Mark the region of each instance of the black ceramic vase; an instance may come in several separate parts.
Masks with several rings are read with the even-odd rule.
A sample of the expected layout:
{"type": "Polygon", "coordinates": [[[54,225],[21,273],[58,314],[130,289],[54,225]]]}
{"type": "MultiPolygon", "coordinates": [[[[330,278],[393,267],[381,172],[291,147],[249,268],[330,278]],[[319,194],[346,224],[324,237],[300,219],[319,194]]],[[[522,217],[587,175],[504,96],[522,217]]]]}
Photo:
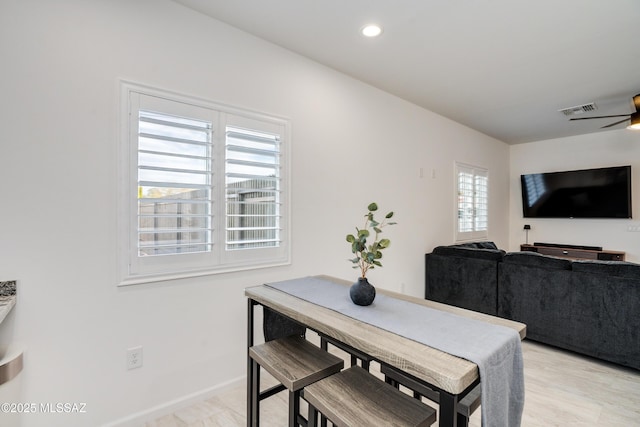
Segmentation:
{"type": "Polygon", "coordinates": [[[357,305],[363,306],[367,306],[371,304],[375,300],[376,292],[375,287],[368,282],[367,278],[360,277],[357,282],[352,285],[350,289],[350,296],[353,302],[357,305]]]}

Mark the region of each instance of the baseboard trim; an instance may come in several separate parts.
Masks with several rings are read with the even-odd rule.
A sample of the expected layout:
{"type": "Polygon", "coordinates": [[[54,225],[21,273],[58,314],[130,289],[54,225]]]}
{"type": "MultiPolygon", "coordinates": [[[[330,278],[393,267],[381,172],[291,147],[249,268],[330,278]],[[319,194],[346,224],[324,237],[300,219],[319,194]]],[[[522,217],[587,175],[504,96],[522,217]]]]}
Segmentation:
{"type": "Polygon", "coordinates": [[[130,415],[109,423],[103,424],[103,427],[139,427],[149,422],[172,413],[180,409],[211,398],[232,388],[246,383],[246,375],[224,383],[196,392],[139,412],[130,415]]]}

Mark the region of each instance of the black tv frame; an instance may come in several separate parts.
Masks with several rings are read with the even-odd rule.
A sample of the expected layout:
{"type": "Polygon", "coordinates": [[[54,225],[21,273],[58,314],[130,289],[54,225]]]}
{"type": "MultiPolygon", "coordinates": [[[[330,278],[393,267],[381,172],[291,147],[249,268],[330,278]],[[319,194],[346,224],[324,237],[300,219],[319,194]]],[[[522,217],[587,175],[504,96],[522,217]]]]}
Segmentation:
{"type": "Polygon", "coordinates": [[[521,174],[521,181],[523,218],[564,218],[587,219],[632,219],[632,176],[631,165],[541,173],[521,174]],[[615,182],[620,189],[624,188],[627,194],[618,194],[614,204],[621,208],[613,210],[610,205],[600,206],[604,209],[598,210],[599,205],[590,200],[589,204],[582,206],[575,201],[580,197],[584,200],[594,197],[609,197],[614,193],[606,191],[606,186],[592,186],[575,184],[598,175],[607,176],[622,176],[622,179],[617,179],[607,186],[612,186],[615,182]],[[529,197],[535,194],[530,188],[546,182],[553,182],[553,179],[557,182],[562,181],[569,183],[573,182],[573,185],[559,186],[549,191],[543,191],[538,195],[540,201],[535,200],[529,205],[529,197]],[[620,183],[626,178],[626,184],[620,183]],[[533,185],[532,180],[538,181],[533,185]]]}

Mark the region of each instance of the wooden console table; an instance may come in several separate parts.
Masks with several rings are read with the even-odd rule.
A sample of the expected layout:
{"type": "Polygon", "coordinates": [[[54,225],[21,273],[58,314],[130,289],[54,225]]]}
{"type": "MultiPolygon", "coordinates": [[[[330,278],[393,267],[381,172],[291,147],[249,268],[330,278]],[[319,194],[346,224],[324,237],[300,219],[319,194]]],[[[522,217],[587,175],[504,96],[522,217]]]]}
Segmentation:
{"type": "Polygon", "coordinates": [[[532,244],[523,244],[519,247],[521,251],[527,251],[536,252],[545,255],[574,259],[604,260],[609,261],[625,261],[625,252],[617,251],[602,250],[601,248],[595,247],[572,245],[537,243],[532,244]]]}

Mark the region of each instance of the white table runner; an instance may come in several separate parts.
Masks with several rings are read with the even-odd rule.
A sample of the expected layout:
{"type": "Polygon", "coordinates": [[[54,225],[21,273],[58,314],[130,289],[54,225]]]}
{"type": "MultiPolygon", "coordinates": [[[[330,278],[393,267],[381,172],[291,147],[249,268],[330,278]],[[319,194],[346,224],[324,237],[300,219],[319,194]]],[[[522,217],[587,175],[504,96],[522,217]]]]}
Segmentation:
{"type": "Polygon", "coordinates": [[[482,394],[482,425],[486,427],[520,427],[524,402],[524,385],[522,351],[519,334],[513,329],[463,317],[384,295],[378,294],[373,304],[365,307],[356,305],[350,300],[348,288],[332,281],[314,277],[305,278],[267,284],[271,287],[369,324],[450,354],[469,360],[477,365],[480,373],[482,394]]]}

